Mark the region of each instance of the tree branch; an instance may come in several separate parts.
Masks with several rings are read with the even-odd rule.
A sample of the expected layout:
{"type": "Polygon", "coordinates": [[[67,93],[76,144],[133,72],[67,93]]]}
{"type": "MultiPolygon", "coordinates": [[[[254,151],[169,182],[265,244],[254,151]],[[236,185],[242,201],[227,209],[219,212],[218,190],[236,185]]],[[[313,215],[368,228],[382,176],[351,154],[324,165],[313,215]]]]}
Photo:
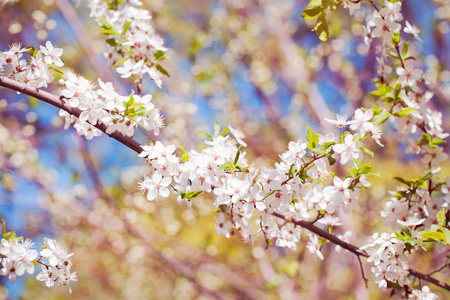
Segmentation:
{"type": "MultiPolygon", "coordinates": [[[[28,95],[64,110],[70,114],[79,117],[81,110],[69,106],[62,98],[40,89],[31,87],[25,84],[3,76],[0,76],[0,86],[2,86],[28,95]]],[[[346,242],[331,234],[317,227],[313,223],[285,216],[279,213],[275,212],[271,214],[274,216],[302,227],[353,253],[359,257],[360,256],[369,257],[368,253],[351,244],[346,242]]],[[[140,154],[143,150],[140,144],[130,137],[125,136],[117,131],[107,135],[115,139],[140,154]]],[[[437,286],[450,291],[450,285],[425,274],[419,272],[413,269],[408,269],[410,275],[429,282],[437,286]]],[[[106,133],[106,125],[99,122],[93,126],[106,133]]]]}
{"type": "MultiPolygon", "coordinates": [[[[334,235],[327,232],[321,229],[309,222],[301,220],[297,220],[294,218],[285,216],[279,213],[275,212],[271,214],[274,216],[302,227],[328,240],[334,244],[338,245],[347,250],[353,253],[358,256],[369,257],[369,255],[366,251],[362,250],[355,246],[344,241],[340,239],[334,235]]],[[[450,286],[446,283],[436,279],[430,276],[419,272],[413,269],[409,268],[408,270],[409,274],[418,278],[432,283],[437,286],[450,291],[450,286]]]]}
{"type": "MultiPolygon", "coordinates": [[[[31,87],[24,83],[2,76],[0,76],[0,86],[2,86],[33,97],[39,100],[46,102],[63,110],[74,116],[79,117],[82,111],[80,109],[71,107],[64,101],[62,97],[57,96],[38,88],[31,87]]],[[[141,153],[143,150],[141,145],[131,137],[125,136],[120,133],[116,131],[110,134],[107,134],[106,131],[107,126],[101,122],[97,122],[97,124],[91,124],[112,138],[120,142],[137,153],[141,153]]]]}

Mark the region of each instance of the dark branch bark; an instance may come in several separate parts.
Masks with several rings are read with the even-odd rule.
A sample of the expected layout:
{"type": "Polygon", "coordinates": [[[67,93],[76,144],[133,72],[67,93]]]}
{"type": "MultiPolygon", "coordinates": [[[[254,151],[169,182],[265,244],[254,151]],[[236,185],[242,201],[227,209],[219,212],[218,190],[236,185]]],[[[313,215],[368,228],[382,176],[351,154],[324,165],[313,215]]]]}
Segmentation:
{"type": "MultiPolygon", "coordinates": [[[[79,117],[82,111],[77,108],[73,108],[60,97],[57,96],[43,90],[28,86],[28,85],[6,77],[0,75],[0,86],[2,86],[33,97],[37,99],[48,103],[59,108],[64,110],[70,114],[79,117]]],[[[140,154],[143,150],[140,144],[130,137],[125,136],[117,131],[110,134],[106,133],[106,125],[102,123],[98,122],[97,124],[91,124],[100,130],[112,138],[120,142],[129,148],[140,154]]]]}

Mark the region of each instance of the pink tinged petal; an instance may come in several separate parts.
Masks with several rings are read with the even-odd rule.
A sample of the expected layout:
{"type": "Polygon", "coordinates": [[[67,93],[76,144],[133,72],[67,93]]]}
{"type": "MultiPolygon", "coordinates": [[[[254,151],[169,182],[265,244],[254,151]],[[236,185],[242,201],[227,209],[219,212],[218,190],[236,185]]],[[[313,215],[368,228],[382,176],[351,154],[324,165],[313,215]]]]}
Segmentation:
{"type": "Polygon", "coordinates": [[[166,188],[161,188],[159,189],[159,193],[162,197],[166,198],[168,197],[170,193],[168,189],[166,188]]]}
{"type": "Polygon", "coordinates": [[[260,202],[256,202],[255,205],[256,209],[260,211],[263,211],[266,207],[266,205],[264,203],[260,202]]]}
{"type": "Polygon", "coordinates": [[[55,48],[53,52],[54,56],[57,56],[58,57],[62,55],[63,53],[63,49],[59,48],[55,48]]]}
{"type": "Polygon", "coordinates": [[[53,46],[51,42],[49,41],[46,42],[46,48],[50,51],[48,52],[52,52],[53,48],[53,46]]]}
{"type": "Polygon", "coordinates": [[[170,177],[166,177],[162,179],[160,183],[160,186],[165,187],[166,187],[172,182],[172,178],[170,177]]]}
{"type": "Polygon", "coordinates": [[[147,199],[150,201],[154,200],[158,195],[158,191],[156,189],[154,190],[149,190],[147,194],[147,199]]]}
{"type": "Polygon", "coordinates": [[[47,278],[45,282],[47,287],[52,287],[54,285],[55,281],[54,279],[53,281],[53,279],[49,277],[50,278],[47,278]]]}
{"type": "Polygon", "coordinates": [[[45,55],[49,55],[50,53],[49,52],[46,48],[41,45],[40,48],[41,52],[45,55]]]}
{"type": "Polygon", "coordinates": [[[44,271],[43,269],[43,271],[38,274],[37,273],[36,279],[39,281],[44,281],[48,279],[48,274],[46,270],[44,271]]]}
{"type": "Polygon", "coordinates": [[[88,112],[86,111],[84,111],[80,114],[79,119],[82,121],[87,121],[89,116],[88,112]]]}
{"type": "Polygon", "coordinates": [[[357,150],[353,150],[352,153],[352,155],[351,155],[354,160],[357,160],[362,159],[362,155],[361,151],[357,150]]]}
{"type": "Polygon", "coordinates": [[[351,157],[349,153],[350,152],[344,152],[341,154],[341,158],[340,162],[341,164],[345,164],[349,161],[351,157]]]}
{"type": "Polygon", "coordinates": [[[56,66],[60,67],[64,66],[64,64],[60,58],[58,57],[53,57],[53,62],[56,66]]]}
{"type": "Polygon", "coordinates": [[[42,250],[40,253],[41,256],[46,257],[50,257],[53,253],[50,249],[46,248],[47,249],[42,250]]]}
{"type": "Polygon", "coordinates": [[[155,172],[152,177],[153,181],[156,183],[157,183],[161,182],[162,178],[162,174],[158,173],[160,172],[155,172]]]}
{"type": "Polygon", "coordinates": [[[51,255],[53,256],[50,256],[49,260],[49,264],[53,266],[57,266],[59,264],[59,260],[57,256],[55,255],[51,255]]]}
{"type": "Polygon", "coordinates": [[[51,63],[52,65],[52,57],[48,56],[47,55],[44,59],[44,61],[45,63],[50,65],[51,63]]]}
{"type": "Polygon", "coordinates": [[[68,98],[72,98],[75,94],[74,92],[70,90],[65,89],[61,92],[64,97],[68,98]]]}
{"type": "Polygon", "coordinates": [[[342,153],[346,150],[346,146],[343,144],[336,144],[338,145],[334,145],[333,148],[334,151],[340,154],[341,153],[342,153]]]}
{"type": "Polygon", "coordinates": [[[39,253],[35,250],[29,250],[26,255],[27,256],[25,256],[28,261],[31,261],[37,258],[38,254],[39,253]]]}
{"type": "Polygon", "coordinates": [[[16,275],[21,276],[25,273],[25,267],[23,263],[17,263],[15,267],[15,271],[16,275]]]}
{"type": "Polygon", "coordinates": [[[174,163],[178,163],[178,158],[174,155],[170,155],[166,157],[169,162],[174,163]]]}

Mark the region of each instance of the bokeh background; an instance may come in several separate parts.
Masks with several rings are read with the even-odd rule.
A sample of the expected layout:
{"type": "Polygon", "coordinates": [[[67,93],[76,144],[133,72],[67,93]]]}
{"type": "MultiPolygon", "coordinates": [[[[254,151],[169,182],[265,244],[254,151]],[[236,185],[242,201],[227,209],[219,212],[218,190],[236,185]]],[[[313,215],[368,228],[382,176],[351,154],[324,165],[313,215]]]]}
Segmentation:
{"type": "MultiPolygon", "coordinates": [[[[3,174],[0,187],[0,216],[6,220],[9,229],[33,239],[40,248],[44,236],[54,237],[74,253],[73,260],[79,278],[70,296],[66,288],[49,289],[32,276],[24,277],[12,283],[1,277],[0,299],[361,299],[381,299],[389,296],[372,283],[365,289],[356,257],[327,244],[323,249],[325,260],[321,261],[299,242],[297,250],[265,246],[264,240],[256,238],[253,244],[243,244],[236,235],[229,239],[217,235],[214,228],[216,214],[209,198],[196,198],[192,209],[177,204],[175,198],[147,201],[137,190],[137,181],[151,170],[134,152],[104,135],[88,142],[72,129],[64,130],[56,108],[4,89],[0,89],[0,167],[3,174]]],[[[358,106],[372,107],[377,99],[371,93],[377,65],[375,45],[367,48],[361,36],[365,18],[364,8],[352,16],[341,6],[329,16],[331,38],[324,44],[312,30],[313,24],[301,18],[301,13],[308,1],[280,0],[146,0],[142,6],[152,12],[154,28],[165,39],[170,59],[162,63],[172,76],[165,79],[161,90],[151,82],[143,88],[165,115],[166,127],[158,137],[139,129],[134,138],[142,144],[152,140],[181,145],[186,149],[197,149],[205,136],[198,131],[212,132],[215,122],[239,128],[246,134],[247,157],[258,166],[273,166],[290,141],[305,138],[306,124],[323,134],[335,130],[324,118],[334,118],[335,113],[351,115],[358,106]]],[[[0,7],[0,50],[8,50],[8,45],[18,42],[35,47],[49,40],[56,46],[63,48],[64,71],[71,70],[95,82],[98,77],[113,82],[120,93],[129,95],[133,83],[119,78],[103,56],[105,44],[96,24],[90,19],[86,1],[52,0],[37,1],[21,0],[17,4],[0,7]]],[[[445,128],[449,129],[450,77],[450,0],[416,0],[403,2],[403,17],[421,29],[423,42],[415,41],[409,47],[430,77],[435,95],[432,105],[444,114],[445,128]]],[[[383,139],[384,148],[370,144],[375,153],[375,171],[382,176],[372,179],[373,186],[361,195],[361,213],[345,216],[341,234],[349,229],[354,232],[350,241],[358,246],[369,233],[389,231],[379,213],[388,196],[387,191],[395,189],[394,176],[415,177],[423,170],[419,159],[411,155],[403,155],[406,142],[395,137],[395,126],[386,123],[383,139]]],[[[412,266],[426,273],[432,271],[440,263],[439,249],[430,249],[427,253],[412,262],[412,266]]],[[[443,164],[442,174],[450,175],[450,166],[443,164]]],[[[370,278],[370,270],[366,264],[364,273],[370,278]]],[[[335,174],[345,174],[345,170],[337,168],[335,174]]],[[[56,85],[48,89],[59,92],[56,85]]]]}

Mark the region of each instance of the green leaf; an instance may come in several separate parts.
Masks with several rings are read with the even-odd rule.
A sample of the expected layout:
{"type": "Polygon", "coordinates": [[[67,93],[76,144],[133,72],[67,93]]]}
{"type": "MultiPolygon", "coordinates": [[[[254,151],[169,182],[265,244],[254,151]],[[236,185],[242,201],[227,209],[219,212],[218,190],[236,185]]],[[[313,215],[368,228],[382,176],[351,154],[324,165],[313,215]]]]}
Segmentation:
{"type": "Polygon", "coordinates": [[[379,114],[373,117],[371,121],[375,125],[384,123],[391,115],[389,112],[384,112],[386,113],[379,114]]]}
{"type": "Polygon", "coordinates": [[[362,159],[354,159],[353,161],[355,166],[359,169],[360,167],[361,169],[362,163],[362,159]]]}
{"type": "Polygon", "coordinates": [[[105,18],[101,17],[100,16],[99,20],[102,25],[103,28],[108,29],[113,29],[113,28],[108,22],[105,18]]]}
{"type": "Polygon", "coordinates": [[[362,150],[368,154],[372,157],[374,157],[374,153],[372,151],[365,147],[361,147],[361,151],[362,150]]]}
{"type": "Polygon", "coordinates": [[[154,63],[155,66],[157,70],[161,72],[163,74],[169,77],[170,77],[169,72],[168,74],[167,70],[164,69],[161,65],[154,63]]]}
{"type": "Polygon", "coordinates": [[[401,286],[397,283],[392,282],[388,280],[386,280],[387,284],[387,287],[390,288],[400,289],[401,291],[402,287],[403,286],[401,286]]]}
{"type": "Polygon", "coordinates": [[[104,29],[100,31],[101,34],[110,35],[115,35],[119,33],[116,30],[112,29],[104,29]]]}
{"type": "Polygon", "coordinates": [[[320,40],[324,42],[327,41],[327,40],[329,36],[329,31],[328,24],[325,12],[322,12],[317,19],[316,24],[314,28],[315,31],[320,40]]]}
{"type": "Polygon", "coordinates": [[[324,151],[318,148],[314,148],[313,150],[312,148],[312,151],[318,153],[322,155],[326,155],[328,154],[324,151]]]}
{"type": "Polygon", "coordinates": [[[310,2],[303,11],[301,16],[306,19],[312,19],[318,16],[324,9],[323,4],[323,0],[311,0],[310,2]]]}
{"type": "Polygon", "coordinates": [[[408,181],[400,177],[395,177],[392,179],[394,179],[406,185],[411,186],[411,182],[408,181]]]}
{"type": "Polygon", "coordinates": [[[157,60],[158,60],[163,57],[166,53],[166,51],[157,50],[154,54],[154,58],[157,60]]]}
{"type": "Polygon", "coordinates": [[[327,157],[330,165],[334,165],[336,162],[336,158],[334,158],[334,157],[330,155],[330,156],[327,157]]]}
{"type": "Polygon", "coordinates": [[[434,231],[432,232],[439,230],[440,228],[438,225],[432,224],[430,228],[430,231],[434,231]]]}
{"type": "Polygon", "coordinates": [[[129,109],[133,109],[141,106],[145,104],[142,103],[134,103],[130,105],[129,108],[129,109]]]}
{"type": "Polygon", "coordinates": [[[189,158],[189,154],[185,152],[185,149],[181,146],[180,145],[180,149],[181,155],[182,153],[181,160],[182,160],[186,162],[188,162],[189,158]]]}
{"type": "Polygon", "coordinates": [[[350,174],[353,174],[351,175],[356,176],[358,172],[358,169],[356,168],[350,168],[349,170],[350,174]]]}
{"type": "Polygon", "coordinates": [[[409,46],[409,41],[406,41],[403,47],[403,51],[402,52],[403,56],[406,56],[408,52],[409,46]]]}
{"type": "Polygon", "coordinates": [[[31,55],[31,56],[35,58],[37,53],[37,49],[36,48],[32,46],[29,46],[25,48],[26,52],[31,55]]]}
{"type": "Polygon", "coordinates": [[[129,97],[130,97],[129,101],[125,101],[123,102],[125,107],[126,107],[127,110],[129,107],[133,105],[134,101],[134,91],[132,91],[132,92],[129,97]]]}
{"type": "Polygon", "coordinates": [[[396,100],[397,100],[401,90],[401,86],[402,87],[400,83],[397,83],[396,87],[395,88],[393,93],[395,101],[396,100]]]}
{"type": "Polygon", "coordinates": [[[307,139],[308,141],[312,141],[314,137],[314,132],[311,127],[307,126],[307,139]]]}
{"type": "Polygon", "coordinates": [[[445,238],[446,244],[450,246],[450,230],[446,228],[443,228],[443,232],[445,236],[445,238]]]}
{"type": "Polygon", "coordinates": [[[327,149],[333,145],[335,145],[335,143],[333,142],[327,142],[322,145],[322,149],[326,150],[327,149]]]}
{"type": "Polygon", "coordinates": [[[238,162],[240,154],[240,148],[241,148],[240,146],[236,154],[234,161],[234,165],[236,165],[238,162]]]}
{"type": "Polygon", "coordinates": [[[369,164],[371,163],[367,163],[363,165],[359,168],[359,172],[363,173],[361,174],[366,174],[372,170],[373,168],[374,167],[369,164]]]}
{"type": "Polygon", "coordinates": [[[405,236],[401,234],[396,231],[394,231],[394,235],[395,234],[397,239],[404,240],[405,240],[405,236]]]}
{"type": "Polygon", "coordinates": [[[318,134],[314,134],[313,141],[314,146],[315,148],[318,144],[319,140],[319,136],[318,134]]]}
{"type": "Polygon", "coordinates": [[[397,32],[393,34],[392,38],[392,42],[395,46],[396,45],[400,42],[400,36],[397,32]]]}
{"type": "Polygon", "coordinates": [[[227,135],[230,131],[230,129],[229,128],[225,128],[220,134],[222,136],[223,136],[227,135]]]}
{"type": "Polygon", "coordinates": [[[202,133],[206,135],[206,136],[210,138],[214,137],[210,134],[204,131],[200,131],[199,133],[202,133]]]}
{"type": "Polygon", "coordinates": [[[415,109],[410,107],[406,107],[408,108],[405,108],[393,114],[394,115],[401,117],[407,117],[413,112],[417,110],[415,109]]]}
{"type": "Polygon", "coordinates": [[[438,212],[437,216],[437,220],[439,224],[439,226],[444,227],[445,227],[447,223],[446,218],[446,209],[445,207],[443,208],[438,212]]]}
{"type": "Polygon", "coordinates": [[[132,22],[130,22],[132,21],[128,22],[124,25],[123,34],[125,34],[128,30],[132,22]]]}
{"type": "Polygon", "coordinates": [[[123,63],[129,59],[130,58],[125,58],[121,60],[120,60],[114,64],[115,67],[123,63]]]}
{"type": "Polygon", "coordinates": [[[434,138],[432,141],[432,145],[437,145],[442,143],[446,143],[446,141],[438,138],[434,138]]]}
{"type": "Polygon", "coordinates": [[[419,177],[418,180],[421,181],[431,179],[427,177],[430,175],[432,170],[427,170],[424,174],[419,177]]]}
{"type": "Polygon", "coordinates": [[[106,39],[106,43],[107,43],[113,47],[116,47],[120,45],[119,42],[118,44],[115,38],[108,38],[110,39],[106,39]]]}
{"type": "Polygon", "coordinates": [[[431,136],[427,133],[423,132],[423,138],[426,142],[431,143],[432,141],[431,136]]]}
{"type": "Polygon", "coordinates": [[[185,197],[191,200],[196,197],[202,194],[204,192],[202,191],[193,191],[191,192],[186,194],[185,197]]]}
{"type": "Polygon", "coordinates": [[[422,237],[426,239],[428,239],[434,241],[441,242],[445,242],[446,238],[445,234],[441,232],[433,231],[435,232],[426,232],[422,234],[422,237]]]}

